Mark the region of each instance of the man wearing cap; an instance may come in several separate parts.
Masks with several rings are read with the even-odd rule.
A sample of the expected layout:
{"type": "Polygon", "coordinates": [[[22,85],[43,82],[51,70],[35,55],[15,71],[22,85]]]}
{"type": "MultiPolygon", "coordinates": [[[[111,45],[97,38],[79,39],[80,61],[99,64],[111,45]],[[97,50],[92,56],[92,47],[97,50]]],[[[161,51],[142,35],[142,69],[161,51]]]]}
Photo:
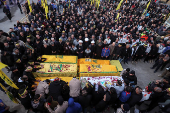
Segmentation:
{"type": "Polygon", "coordinates": [[[22,88],[24,89],[20,89],[18,93],[18,94],[20,98],[21,103],[24,107],[26,110],[32,109],[31,108],[31,102],[32,96],[31,95],[26,88],[22,88]]]}
{"type": "Polygon", "coordinates": [[[45,43],[47,43],[49,46],[51,42],[51,40],[45,37],[43,41],[43,45],[45,43]]]}
{"type": "Polygon", "coordinates": [[[89,47],[91,51],[91,57],[94,58],[95,54],[96,46],[95,45],[95,41],[93,39],[91,42],[91,46],[90,44],[89,47]]]}
{"type": "Polygon", "coordinates": [[[84,45],[83,43],[85,50],[88,46],[89,48],[90,42],[89,44],[89,40],[90,39],[86,38],[85,39],[84,45]]]}
{"type": "Polygon", "coordinates": [[[62,39],[63,42],[66,42],[67,38],[64,33],[61,34],[63,35],[59,38],[62,39]]]}
{"type": "Polygon", "coordinates": [[[79,40],[79,45],[78,43],[77,50],[78,58],[83,58],[83,50],[84,52],[83,45],[83,41],[81,40],[79,40]]]}

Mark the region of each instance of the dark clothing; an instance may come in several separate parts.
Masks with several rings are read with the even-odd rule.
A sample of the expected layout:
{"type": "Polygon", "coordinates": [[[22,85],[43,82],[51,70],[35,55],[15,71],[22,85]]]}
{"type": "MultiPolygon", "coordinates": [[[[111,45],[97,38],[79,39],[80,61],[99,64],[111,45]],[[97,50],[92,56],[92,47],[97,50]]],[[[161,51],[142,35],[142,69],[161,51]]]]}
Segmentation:
{"type": "Polygon", "coordinates": [[[107,105],[107,102],[103,100],[102,100],[95,106],[95,110],[98,112],[100,112],[104,111],[107,105]]]}
{"type": "Polygon", "coordinates": [[[135,90],[131,95],[131,96],[127,102],[128,103],[130,107],[134,107],[135,105],[136,104],[141,100],[143,96],[141,92],[141,94],[137,94],[135,90]]]}
{"type": "Polygon", "coordinates": [[[122,75],[122,77],[125,81],[125,79],[129,81],[129,82],[133,82],[131,81],[135,82],[130,84],[132,85],[136,85],[137,83],[137,79],[136,75],[134,75],[130,76],[129,73],[127,74],[122,75]]]}
{"type": "Polygon", "coordinates": [[[52,81],[54,82],[50,83],[49,88],[49,93],[53,98],[53,100],[57,101],[58,100],[58,96],[61,96],[62,91],[63,83],[62,81],[52,81]],[[55,90],[54,91],[54,89],[55,89],[55,90]]]}
{"type": "Polygon", "coordinates": [[[31,108],[31,94],[30,96],[29,92],[25,98],[20,98],[21,104],[26,108],[24,109],[28,109],[27,110],[31,108]]]}
{"type": "Polygon", "coordinates": [[[42,48],[42,55],[51,55],[51,49],[48,45],[45,49],[45,47],[42,48]]]}

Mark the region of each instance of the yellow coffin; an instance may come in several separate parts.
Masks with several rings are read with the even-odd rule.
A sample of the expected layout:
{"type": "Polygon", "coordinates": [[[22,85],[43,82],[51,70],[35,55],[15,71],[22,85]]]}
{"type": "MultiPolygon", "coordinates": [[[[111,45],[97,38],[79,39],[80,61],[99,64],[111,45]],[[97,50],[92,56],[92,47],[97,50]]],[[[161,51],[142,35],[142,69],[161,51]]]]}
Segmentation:
{"type": "Polygon", "coordinates": [[[85,77],[92,76],[96,77],[94,76],[118,76],[118,71],[116,66],[111,65],[107,65],[93,64],[80,64],[79,71],[79,75],[80,77],[84,76],[85,77]]]}
{"type": "Polygon", "coordinates": [[[120,60],[112,60],[111,59],[110,64],[116,66],[119,72],[121,72],[123,70],[122,66],[119,61],[120,60]]]}
{"type": "Polygon", "coordinates": [[[43,62],[48,63],[58,63],[71,64],[77,64],[77,56],[72,56],[58,55],[44,55],[43,54],[42,59],[47,59],[43,62]]]}
{"type": "Polygon", "coordinates": [[[78,59],[78,65],[83,64],[97,64],[106,65],[110,65],[110,61],[108,60],[100,60],[96,59],[84,58],[80,58],[82,59],[78,59]]]}
{"type": "Polygon", "coordinates": [[[77,76],[77,64],[65,64],[49,63],[42,63],[39,65],[43,65],[43,68],[38,70],[39,71],[34,73],[34,77],[72,77],[77,76]]]}

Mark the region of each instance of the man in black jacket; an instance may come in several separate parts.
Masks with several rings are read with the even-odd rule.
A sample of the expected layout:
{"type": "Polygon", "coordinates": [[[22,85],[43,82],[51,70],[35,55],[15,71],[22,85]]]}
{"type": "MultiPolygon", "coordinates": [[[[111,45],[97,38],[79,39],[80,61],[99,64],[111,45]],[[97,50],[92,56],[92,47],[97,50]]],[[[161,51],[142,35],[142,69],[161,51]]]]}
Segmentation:
{"type": "Polygon", "coordinates": [[[130,107],[134,107],[142,98],[143,97],[142,93],[142,89],[138,86],[137,86],[134,91],[135,92],[132,92],[131,96],[127,102],[130,107]]]}
{"type": "Polygon", "coordinates": [[[130,72],[130,73],[122,75],[122,76],[124,80],[128,80],[129,81],[131,86],[134,87],[135,87],[136,84],[137,86],[137,78],[135,74],[135,71],[133,70],[131,71],[130,72]]]}

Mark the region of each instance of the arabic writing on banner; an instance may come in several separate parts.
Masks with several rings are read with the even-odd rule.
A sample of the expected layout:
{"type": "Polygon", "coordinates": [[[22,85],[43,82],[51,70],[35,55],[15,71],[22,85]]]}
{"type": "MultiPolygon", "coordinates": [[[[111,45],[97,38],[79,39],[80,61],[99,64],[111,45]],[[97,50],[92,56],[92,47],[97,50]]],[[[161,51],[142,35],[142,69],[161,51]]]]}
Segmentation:
{"type": "Polygon", "coordinates": [[[8,96],[14,103],[19,104],[18,100],[4,87],[0,82],[0,87],[5,91],[8,96]]]}
{"type": "Polygon", "coordinates": [[[100,82],[100,83],[105,89],[106,85],[105,82],[109,83],[107,84],[112,84],[110,83],[114,82],[118,80],[122,80],[123,81],[122,77],[116,76],[102,76],[98,77],[80,77],[81,81],[83,79],[85,79],[91,83],[93,86],[95,82],[96,84],[100,82]]]}
{"type": "Polygon", "coordinates": [[[0,76],[7,84],[16,89],[19,89],[9,78],[1,69],[0,72],[0,76]]]}

